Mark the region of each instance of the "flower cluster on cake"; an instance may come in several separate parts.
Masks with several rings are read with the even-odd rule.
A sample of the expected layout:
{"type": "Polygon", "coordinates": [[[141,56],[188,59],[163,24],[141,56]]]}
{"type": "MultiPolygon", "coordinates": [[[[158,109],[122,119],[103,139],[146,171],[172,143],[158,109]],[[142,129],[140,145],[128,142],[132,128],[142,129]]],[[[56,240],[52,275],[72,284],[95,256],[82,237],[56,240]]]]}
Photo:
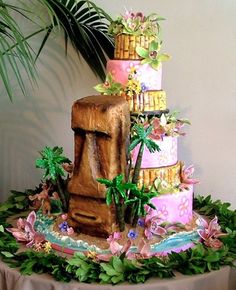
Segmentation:
{"type": "MultiPolygon", "coordinates": [[[[114,59],[107,62],[107,76],[105,82],[94,87],[101,94],[86,97],[76,101],[72,108],[72,127],[75,138],[75,157],[73,163],[63,155],[63,148],[56,147],[52,148],[46,147],[40,153],[42,158],[36,160],[36,166],[45,170],[42,183],[33,191],[29,191],[27,196],[31,211],[26,219],[19,218],[15,227],[6,228],[19,241],[26,242],[28,247],[32,247],[37,251],[49,253],[54,249],[71,254],[75,253],[75,260],[69,263],[68,273],[73,272],[76,263],[81,263],[81,268],[86,274],[78,274],[83,282],[83,277],[89,277],[95,282],[83,268],[84,263],[93,263],[102,268],[99,279],[104,282],[117,283],[126,279],[125,271],[137,270],[150,262],[152,258],[157,258],[155,266],[162,268],[171,263],[171,255],[198,247],[196,251],[200,251],[202,243],[213,251],[224,247],[220,237],[224,237],[216,216],[211,220],[193,212],[193,185],[199,182],[192,177],[194,170],[193,165],[186,167],[184,162],[178,160],[177,150],[178,138],[184,135],[183,128],[185,124],[189,124],[189,120],[179,118],[177,112],[170,113],[167,107],[166,94],[162,87],[162,62],[170,59],[168,55],[160,52],[162,42],[159,35],[161,17],[154,14],[145,17],[141,12],[135,13],[128,11],[111,24],[110,31],[115,37],[115,52],[114,59]],[[132,267],[128,264],[127,260],[134,261],[132,267]],[[122,262],[128,265],[127,270],[122,262]]],[[[172,276],[171,270],[166,272],[159,272],[164,276],[172,276]]]]}

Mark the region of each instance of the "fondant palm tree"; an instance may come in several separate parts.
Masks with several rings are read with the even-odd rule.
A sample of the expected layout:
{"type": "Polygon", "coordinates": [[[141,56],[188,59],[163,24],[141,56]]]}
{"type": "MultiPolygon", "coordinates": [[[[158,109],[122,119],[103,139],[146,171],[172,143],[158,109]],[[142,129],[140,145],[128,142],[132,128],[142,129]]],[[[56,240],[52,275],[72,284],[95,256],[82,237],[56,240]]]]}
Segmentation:
{"type": "Polygon", "coordinates": [[[66,192],[65,187],[64,181],[61,176],[65,176],[65,174],[62,165],[64,163],[71,163],[71,161],[66,157],[62,155],[63,151],[64,150],[60,147],[53,147],[55,148],[46,147],[40,152],[39,152],[42,158],[36,160],[36,166],[37,168],[41,168],[45,170],[43,177],[45,180],[48,176],[52,182],[53,183],[57,185],[58,191],[63,207],[64,210],[67,211],[68,205],[68,196],[66,192]]]}
{"type": "MultiPolygon", "coordinates": [[[[131,152],[136,146],[140,144],[140,146],[133,172],[132,182],[133,184],[137,184],[138,182],[142,159],[145,146],[147,147],[150,152],[160,151],[160,149],[158,145],[152,140],[148,137],[151,133],[153,129],[153,128],[152,124],[145,128],[144,125],[140,124],[135,124],[132,129],[134,133],[133,137],[131,139],[131,143],[129,147],[129,152],[131,152]]],[[[132,218],[134,214],[133,208],[129,205],[126,210],[125,218],[127,222],[127,223],[131,223],[132,218]]],[[[133,191],[131,189],[129,196],[130,199],[132,200],[134,197],[133,191]]]]}
{"type": "Polygon", "coordinates": [[[117,176],[112,180],[107,179],[103,178],[99,178],[96,180],[100,183],[105,185],[107,189],[106,194],[106,201],[107,205],[111,205],[113,201],[116,207],[117,219],[117,223],[118,221],[120,231],[123,231],[125,227],[124,214],[124,203],[127,199],[126,191],[130,189],[134,189],[135,186],[131,183],[123,183],[123,179],[124,177],[122,174],[117,176]]]}
{"type": "Polygon", "coordinates": [[[145,188],[143,187],[140,189],[136,188],[132,190],[133,198],[125,201],[125,204],[130,205],[132,205],[132,215],[133,213],[132,220],[132,225],[135,226],[136,226],[137,222],[139,217],[142,217],[146,215],[145,206],[146,205],[150,206],[151,208],[155,209],[155,206],[152,204],[151,199],[156,196],[156,193],[152,192],[145,192],[145,188]]]}
{"type": "Polygon", "coordinates": [[[26,1],[27,4],[22,1],[17,1],[15,5],[9,4],[7,0],[0,0],[0,80],[2,80],[7,95],[12,99],[14,92],[12,82],[13,74],[23,94],[26,94],[26,88],[23,76],[27,75],[31,82],[36,80],[36,75],[35,62],[52,31],[58,26],[65,34],[65,48],[67,52],[67,44],[69,39],[76,51],[83,57],[94,73],[104,80],[107,57],[111,58],[113,56],[114,48],[113,40],[108,33],[108,27],[111,19],[106,12],[89,0],[36,0],[26,1]],[[30,40],[38,34],[45,32],[45,36],[39,46],[38,52],[34,52],[30,45],[30,40]],[[35,28],[30,34],[26,35],[23,31],[19,19],[27,21],[29,28],[33,22],[35,28]]]}
{"type": "Polygon", "coordinates": [[[131,143],[129,147],[129,152],[131,152],[136,146],[140,144],[140,146],[133,173],[132,182],[132,183],[137,184],[139,176],[139,174],[141,166],[142,158],[145,146],[146,146],[151,153],[156,151],[160,151],[160,149],[158,145],[152,140],[147,137],[151,134],[151,133],[153,129],[153,125],[149,125],[146,129],[143,125],[139,124],[135,124],[133,128],[134,135],[131,139],[131,143]]]}

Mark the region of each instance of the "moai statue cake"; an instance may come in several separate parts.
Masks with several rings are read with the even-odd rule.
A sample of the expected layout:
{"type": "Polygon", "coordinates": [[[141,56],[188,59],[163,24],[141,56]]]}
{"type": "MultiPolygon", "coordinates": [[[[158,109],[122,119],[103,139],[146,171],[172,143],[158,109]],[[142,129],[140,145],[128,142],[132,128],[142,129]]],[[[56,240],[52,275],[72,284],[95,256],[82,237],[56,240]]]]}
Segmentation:
{"type": "Polygon", "coordinates": [[[83,98],[75,102],[72,108],[72,128],[74,131],[74,151],[75,155],[73,175],[68,185],[68,190],[70,194],[69,211],[71,222],[78,228],[80,232],[92,235],[108,237],[116,228],[116,216],[115,207],[107,205],[105,200],[106,192],[105,186],[97,182],[97,178],[103,178],[112,179],[119,174],[125,173],[127,162],[127,143],[129,142],[130,128],[130,117],[128,105],[125,99],[119,96],[101,95],[96,95],[83,98]]]}

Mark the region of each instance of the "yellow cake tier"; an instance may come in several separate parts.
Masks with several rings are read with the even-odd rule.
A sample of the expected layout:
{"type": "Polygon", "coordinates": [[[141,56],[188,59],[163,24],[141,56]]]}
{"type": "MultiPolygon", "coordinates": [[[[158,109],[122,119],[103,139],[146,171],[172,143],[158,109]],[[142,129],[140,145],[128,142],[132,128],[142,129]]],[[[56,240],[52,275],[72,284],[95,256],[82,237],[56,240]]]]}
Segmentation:
{"type": "Polygon", "coordinates": [[[164,167],[157,168],[143,169],[140,170],[138,186],[139,187],[145,186],[146,188],[150,188],[153,184],[153,183],[156,178],[159,178],[174,186],[180,184],[180,177],[181,163],[177,162],[175,165],[164,167]]]}
{"type": "Polygon", "coordinates": [[[126,100],[128,101],[130,110],[132,112],[137,113],[145,111],[145,112],[150,111],[166,110],[167,109],[166,100],[166,92],[162,90],[158,90],[160,91],[147,91],[143,93],[131,96],[126,96],[126,100]]]}
{"type": "Polygon", "coordinates": [[[140,47],[148,49],[149,45],[151,41],[155,40],[155,37],[151,36],[143,36],[145,35],[139,36],[124,34],[120,34],[115,36],[115,50],[114,57],[115,59],[130,60],[138,60],[142,58],[136,53],[136,47],[140,47]]]}

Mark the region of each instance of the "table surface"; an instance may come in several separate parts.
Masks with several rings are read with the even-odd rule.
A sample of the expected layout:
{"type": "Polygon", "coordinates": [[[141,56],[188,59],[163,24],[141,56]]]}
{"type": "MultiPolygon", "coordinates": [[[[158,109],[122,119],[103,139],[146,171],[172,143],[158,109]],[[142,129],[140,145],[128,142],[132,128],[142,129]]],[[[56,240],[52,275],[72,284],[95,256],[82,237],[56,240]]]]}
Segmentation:
{"type": "Polygon", "coordinates": [[[107,290],[139,290],[143,289],[152,290],[236,290],[236,271],[227,266],[217,271],[212,271],[212,272],[200,275],[187,276],[177,273],[175,278],[169,279],[164,279],[154,278],[150,279],[144,284],[129,284],[125,283],[114,286],[110,285],[92,284],[78,283],[80,282],[73,281],[69,283],[64,283],[56,281],[53,278],[46,274],[39,275],[35,274],[28,276],[21,275],[17,269],[10,269],[7,265],[0,261],[0,289],[3,290],[94,290],[98,289],[107,290]]]}

